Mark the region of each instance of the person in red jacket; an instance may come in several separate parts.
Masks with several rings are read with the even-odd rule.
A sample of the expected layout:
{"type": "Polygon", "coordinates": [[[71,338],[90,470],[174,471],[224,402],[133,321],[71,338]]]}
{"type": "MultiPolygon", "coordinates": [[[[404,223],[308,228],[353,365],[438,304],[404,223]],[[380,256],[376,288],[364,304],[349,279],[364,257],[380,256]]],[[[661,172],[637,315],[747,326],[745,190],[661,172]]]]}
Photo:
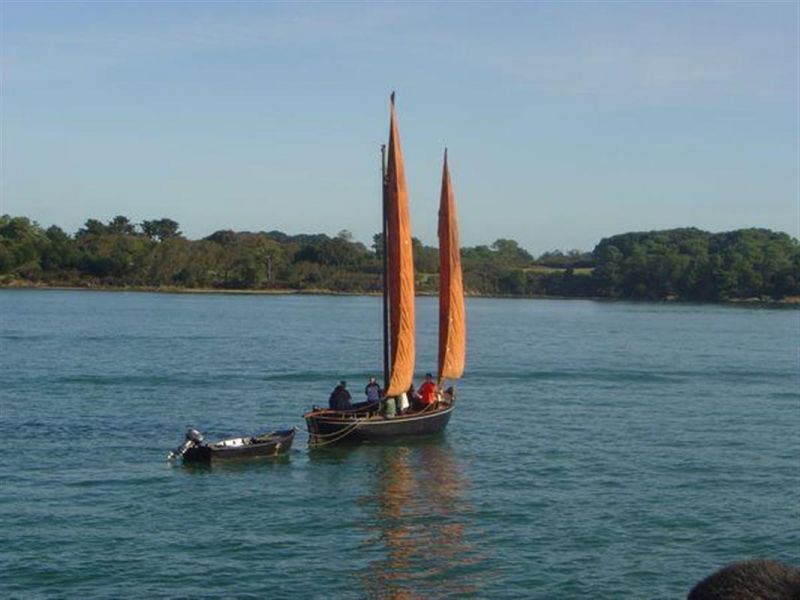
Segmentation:
{"type": "Polygon", "coordinates": [[[431,373],[427,373],[424,381],[419,388],[418,392],[421,398],[421,406],[426,407],[437,401],[437,386],[433,381],[431,373]]]}

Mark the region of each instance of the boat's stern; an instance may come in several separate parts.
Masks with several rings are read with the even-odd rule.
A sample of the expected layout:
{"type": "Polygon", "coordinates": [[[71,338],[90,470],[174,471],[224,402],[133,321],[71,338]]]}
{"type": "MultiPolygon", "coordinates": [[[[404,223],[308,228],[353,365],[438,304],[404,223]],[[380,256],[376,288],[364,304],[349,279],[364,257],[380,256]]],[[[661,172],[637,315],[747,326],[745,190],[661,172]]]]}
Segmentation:
{"type": "Polygon", "coordinates": [[[191,428],[186,431],[184,442],[178,447],[171,451],[168,455],[167,460],[173,460],[182,457],[192,448],[199,447],[202,443],[204,439],[202,433],[195,429],[191,428]]]}

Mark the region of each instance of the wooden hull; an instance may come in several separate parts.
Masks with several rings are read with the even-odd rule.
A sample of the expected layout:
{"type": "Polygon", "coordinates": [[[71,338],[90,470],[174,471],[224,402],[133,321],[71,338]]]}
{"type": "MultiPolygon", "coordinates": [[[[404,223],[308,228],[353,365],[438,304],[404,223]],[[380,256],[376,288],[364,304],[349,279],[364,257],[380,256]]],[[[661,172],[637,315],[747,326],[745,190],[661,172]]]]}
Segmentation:
{"type": "Polygon", "coordinates": [[[375,442],[387,441],[408,436],[430,435],[442,432],[446,427],[455,408],[453,404],[428,412],[420,412],[389,418],[377,416],[362,418],[326,410],[313,411],[304,415],[309,433],[309,441],[312,446],[324,446],[332,443],[375,442]]]}
{"type": "Polygon", "coordinates": [[[184,462],[206,462],[274,456],[287,453],[290,449],[296,432],[292,430],[278,431],[264,436],[235,438],[209,444],[203,444],[189,448],[183,455],[184,462]]]}

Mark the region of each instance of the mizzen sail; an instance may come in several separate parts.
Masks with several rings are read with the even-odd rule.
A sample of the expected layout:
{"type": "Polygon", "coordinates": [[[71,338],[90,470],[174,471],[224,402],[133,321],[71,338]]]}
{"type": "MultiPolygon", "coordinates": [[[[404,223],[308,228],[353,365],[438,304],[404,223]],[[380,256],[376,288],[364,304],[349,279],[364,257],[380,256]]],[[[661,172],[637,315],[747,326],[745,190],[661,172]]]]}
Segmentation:
{"type": "Polygon", "coordinates": [[[454,197],[447,160],[447,152],[445,149],[438,227],[440,267],[439,318],[439,330],[438,379],[440,383],[444,379],[458,379],[462,374],[464,369],[466,348],[466,323],[457,216],[454,197]]]}
{"type": "Polygon", "coordinates": [[[385,195],[387,260],[387,274],[390,332],[390,347],[391,371],[385,395],[396,396],[408,390],[413,381],[415,354],[414,272],[408,198],[404,170],[404,165],[397,126],[393,94],[392,94],[385,195]]]}

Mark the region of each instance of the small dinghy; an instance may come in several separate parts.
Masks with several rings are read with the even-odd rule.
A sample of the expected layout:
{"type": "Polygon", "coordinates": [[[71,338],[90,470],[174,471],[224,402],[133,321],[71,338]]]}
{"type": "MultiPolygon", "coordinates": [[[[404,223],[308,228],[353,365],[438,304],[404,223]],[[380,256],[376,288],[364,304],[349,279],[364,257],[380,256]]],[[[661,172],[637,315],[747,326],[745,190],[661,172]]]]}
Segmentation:
{"type": "Polygon", "coordinates": [[[286,453],[291,447],[295,434],[295,429],[276,431],[249,437],[238,437],[205,444],[203,435],[195,429],[188,429],[183,444],[168,454],[168,461],[182,457],[185,462],[207,462],[232,459],[274,456],[286,453]]]}

